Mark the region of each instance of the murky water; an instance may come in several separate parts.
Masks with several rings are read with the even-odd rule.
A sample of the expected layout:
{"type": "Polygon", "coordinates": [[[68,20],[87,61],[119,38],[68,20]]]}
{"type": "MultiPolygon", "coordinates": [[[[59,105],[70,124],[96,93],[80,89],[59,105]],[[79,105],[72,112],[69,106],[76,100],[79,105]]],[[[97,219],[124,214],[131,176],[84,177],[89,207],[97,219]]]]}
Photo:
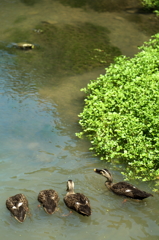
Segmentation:
{"type": "MultiPolygon", "coordinates": [[[[88,150],[90,146],[89,142],[75,137],[75,132],[80,131],[77,115],[82,111],[84,95],[80,91],[91,79],[95,79],[101,73],[105,73],[103,68],[79,75],[68,77],[56,77],[52,74],[41,74],[44,69],[33,69],[31,60],[26,66],[18,68],[16,52],[11,54],[4,50],[0,50],[0,110],[1,114],[0,123],[1,127],[0,142],[0,189],[1,193],[0,204],[0,225],[1,239],[28,239],[32,240],[67,239],[119,239],[126,240],[130,239],[149,240],[159,240],[159,216],[158,203],[159,197],[157,193],[151,198],[145,200],[140,203],[130,200],[122,205],[123,198],[119,197],[108,191],[104,185],[104,179],[93,172],[93,168],[109,168],[114,176],[114,181],[119,181],[123,179],[118,170],[120,166],[114,166],[101,161],[88,150]],[[69,178],[75,181],[75,191],[85,193],[90,199],[92,207],[92,214],[89,218],[73,213],[67,217],[61,216],[69,212],[63,202],[63,198],[66,192],[66,182],[69,178]],[[31,214],[22,225],[12,218],[5,206],[6,199],[17,193],[23,193],[28,197],[31,214]],[[58,191],[60,198],[60,211],[49,217],[43,210],[38,208],[37,196],[40,190],[52,188],[58,191]]],[[[33,28],[40,21],[48,21],[74,24],[78,21],[96,23],[110,29],[110,39],[113,44],[121,49],[122,53],[132,57],[137,50],[137,46],[150,37],[138,31],[135,25],[126,21],[122,13],[98,13],[89,9],[85,10],[64,6],[56,1],[47,0],[43,1],[33,1],[35,5],[26,5],[25,1],[0,1],[0,31],[1,41],[7,43],[13,41],[10,36],[10,29],[17,27],[26,30],[33,28]],[[18,22],[17,19],[23,20],[18,22]]],[[[154,183],[147,183],[134,182],[137,186],[151,193],[154,183]]],[[[22,54],[30,54],[28,51],[22,54]]]]}

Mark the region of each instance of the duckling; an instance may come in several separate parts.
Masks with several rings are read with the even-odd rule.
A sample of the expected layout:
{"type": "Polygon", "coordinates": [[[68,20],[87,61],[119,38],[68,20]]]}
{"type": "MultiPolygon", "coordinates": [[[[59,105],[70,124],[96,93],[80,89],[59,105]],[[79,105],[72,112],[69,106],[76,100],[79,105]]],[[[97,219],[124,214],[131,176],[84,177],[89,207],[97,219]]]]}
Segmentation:
{"type": "Polygon", "coordinates": [[[16,194],[15,196],[9,197],[6,201],[6,206],[11,213],[17,221],[21,223],[24,222],[25,219],[28,211],[29,211],[28,205],[28,201],[26,197],[22,194],[16,194]]]}
{"type": "Polygon", "coordinates": [[[49,190],[43,190],[39,192],[38,196],[38,200],[42,205],[46,213],[51,214],[53,214],[57,209],[58,204],[59,200],[58,194],[55,190],[51,189],[49,190]]]}
{"type": "Polygon", "coordinates": [[[122,195],[131,198],[141,200],[150,196],[154,196],[152,194],[148,193],[137,188],[131,184],[127,183],[128,182],[123,182],[113,183],[113,179],[111,173],[106,169],[101,169],[103,170],[98,169],[94,169],[94,173],[95,172],[103,176],[107,179],[105,183],[105,184],[109,190],[110,189],[113,192],[119,195],[122,195]]]}
{"type": "Polygon", "coordinates": [[[74,190],[74,182],[72,180],[68,180],[67,183],[67,193],[63,200],[64,200],[65,203],[67,207],[74,210],[80,214],[84,216],[89,216],[91,215],[91,211],[90,202],[88,198],[83,194],[79,193],[75,193],[74,190]]]}

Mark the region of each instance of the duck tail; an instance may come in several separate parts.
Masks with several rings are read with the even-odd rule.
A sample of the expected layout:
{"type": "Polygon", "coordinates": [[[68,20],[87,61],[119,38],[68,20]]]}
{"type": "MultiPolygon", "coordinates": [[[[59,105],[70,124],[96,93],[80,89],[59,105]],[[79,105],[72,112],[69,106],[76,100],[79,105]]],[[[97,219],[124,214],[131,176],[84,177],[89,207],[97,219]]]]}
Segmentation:
{"type": "Polygon", "coordinates": [[[91,210],[89,206],[85,206],[81,205],[78,210],[79,210],[80,213],[84,216],[90,216],[91,214],[91,210]]]}

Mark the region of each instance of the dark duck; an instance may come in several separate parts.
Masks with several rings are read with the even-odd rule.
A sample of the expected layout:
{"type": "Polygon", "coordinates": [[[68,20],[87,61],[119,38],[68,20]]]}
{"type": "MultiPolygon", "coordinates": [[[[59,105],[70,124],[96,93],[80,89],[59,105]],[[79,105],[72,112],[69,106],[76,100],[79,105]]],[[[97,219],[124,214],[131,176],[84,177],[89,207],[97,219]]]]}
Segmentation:
{"type": "Polygon", "coordinates": [[[80,193],[75,193],[74,190],[74,182],[72,180],[68,180],[67,185],[67,193],[65,197],[64,196],[64,201],[67,207],[75,211],[84,216],[89,216],[91,215],[91,211],[90,202],[89,200],[84,194],[80,193]]]}
{"type": "Polygon", "coordinates": [[[123,196],[124,196],[135,199],[142,200],[150,196],[154,196],[152,194],[148,193],[137,188],[131,184],[127,183],[128,182],[123,182],[113,183],[113,179],[111,173],[106,169],[94,169],[94,173],[95,172],[101,175],[107,179],[105,183],[105,184],[109,190],[110,190],[116,194],[123,196]]]}
{"type": "Polygon", "coordinates": [[[28,205],[28,201],[26,197],[22,194],[16,194],[16,195],[9,197],[6,201],[6,206],[16,220],[21,223],[24,222],[25,219],[28,211],[29,211],[28,205]]]}
{"type": "Polygon", "coordinates": [[[55,190],[51,189],[47,190],[43,190],[39,192],[38,196],[38,200],[41,204],[46,213],[51,215],[52,214],[57,210],[58,202],[59,202],[59,198],[58,194],[55,190]]]}

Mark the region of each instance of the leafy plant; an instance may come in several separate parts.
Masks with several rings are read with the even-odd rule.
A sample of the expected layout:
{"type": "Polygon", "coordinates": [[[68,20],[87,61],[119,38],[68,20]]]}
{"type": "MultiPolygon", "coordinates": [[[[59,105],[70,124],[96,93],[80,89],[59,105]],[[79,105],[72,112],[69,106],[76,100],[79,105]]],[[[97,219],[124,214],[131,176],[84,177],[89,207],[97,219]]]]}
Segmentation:
{"type": "Polygon", "coordinates": [[[141,0],[142,4],[147,8],[152,8],[159,9],[159,0],[141,0]]]}
{"type": "Polygon", "coordinates": [[[145,180],[155,179],[159,174],[159,34],[155,34],[150,41],[145,43],[140,49],[140,52],[131,59],[124,56],[117,57],[114,64],[111,64],[106,70],[106,74],[90,82],[87,87],[82,89],[87,95],[83,112],[79,115],[80,119],[79,123],[82,127],[83,131],[76,134],[79,137],[86,135],[90,140],[92,144],[91,150],[95,151],[98,156],[99,154],[102,160],[112,161],[110,160],[115,159],[126,162],[127,166],[125,173],[128,179],[133,178],[145,180]]]}
{"type": "Polygon", "coordinates": [[[155,13],[158,18],[159,16],[159,10],[154,10],[154,14],[155,13]]]}

